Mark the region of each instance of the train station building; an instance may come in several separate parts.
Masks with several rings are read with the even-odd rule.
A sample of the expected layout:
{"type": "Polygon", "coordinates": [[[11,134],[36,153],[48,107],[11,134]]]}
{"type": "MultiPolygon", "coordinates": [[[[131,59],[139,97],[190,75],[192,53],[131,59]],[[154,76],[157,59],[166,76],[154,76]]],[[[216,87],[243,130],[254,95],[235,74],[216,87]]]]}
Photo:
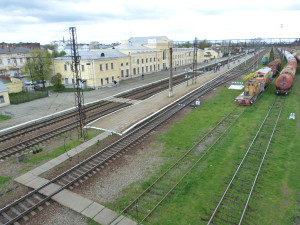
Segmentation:
{"type": "MultiPolygon", "coordinates": [[[[125,41],[122,41],[120,45],[106,49],[92,49],[88,51],[80,51],[81,61],[80,70],[84,88],[92,88],[97,89],[102,87],[111,86],[120,81],[164,70],[168,70],[170,67],[170,47],[173,46],[173,58],[172,63],[173,68],[185,66],[190,67],[193,61],[194,48],[180,48],[174,47],[172,41],[165,36],[156,36],[154,37],[133,37],[125,41]]],[[[60,73],[62,76],[62,82],[66,87],[73,86],[72,60],[70,56],[54,58],[53,63],[53,70],[54,74],[60,73]]],[[[197,62],[203,62],[204,60],[218,58],[218,53],[211,49],[203,50],[199,49],[197,53],[197,62]]]]}

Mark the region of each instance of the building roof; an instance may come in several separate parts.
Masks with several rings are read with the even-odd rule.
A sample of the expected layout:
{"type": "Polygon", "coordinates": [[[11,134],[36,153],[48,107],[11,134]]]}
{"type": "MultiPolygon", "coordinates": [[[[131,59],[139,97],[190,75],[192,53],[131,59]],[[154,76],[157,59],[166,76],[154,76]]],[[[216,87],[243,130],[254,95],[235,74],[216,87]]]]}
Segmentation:
{"type": "Polygon", "coordinates": [[[151,49],[142,45],[138,43],[129,43],[125,44],[122,44],[114,47],[119,50],[137,50],[135,51],[144,50],[154,51],[154,49],[151,49]]]}
{"type": "MultiPolygon", "coordinates": [[[[100,49],[101,50],[93,51],[79,51],[79,55],[81,58],[81,60],[90,60],[94,59],[96,60],[100,59],[119,58],[124,57],[128,57],[127,55],[122,53],[117,50],[113,49],[108,50],[100,49]]],[[[71,60],[71,59],[70,55],[65,55],[67,56],[59,57],[58,57],[53,60],[71,60]]]]}
{"type": "Polygon", "coordinates": [[[147,37],[132,37],[128,39],[128,40],[129,43],[133,43],[142,45],[146,45],[148,44],[148,40],[151,39],[162,39],[166,38],[169,39],[165,36],[149,36],[147,37]]]}
{"type": "Polygon", "coordinates": [[[0,92],[8,92],[8,88],[0,81],[0,92]]]}
{"type": "Polygon", "coordinates": [[[27,48],[23,47],[19,47],[13,48],[14,47],[9,47],[7,48],[0,48],[0,54],[5,54],[20,53],[27,53],[32,52],[32,49],[27,48]]]}

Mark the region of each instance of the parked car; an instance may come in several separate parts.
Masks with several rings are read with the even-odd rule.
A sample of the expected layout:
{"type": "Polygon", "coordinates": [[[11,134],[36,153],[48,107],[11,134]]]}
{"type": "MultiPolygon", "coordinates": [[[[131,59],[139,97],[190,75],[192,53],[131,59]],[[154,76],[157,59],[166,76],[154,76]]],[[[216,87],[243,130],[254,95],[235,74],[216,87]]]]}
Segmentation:
{"type": "Polygon", "coordinates": [[[30,81],[25,80],[24,83],[26,85],[32,85],[33,83],[34,82],[30,81]]]}
{"type": "Polygon", "coordinates": [[[46,80],[37,80],[37,82],[36,80],[37,84],[41,84],[46,83],[46,80]]]}

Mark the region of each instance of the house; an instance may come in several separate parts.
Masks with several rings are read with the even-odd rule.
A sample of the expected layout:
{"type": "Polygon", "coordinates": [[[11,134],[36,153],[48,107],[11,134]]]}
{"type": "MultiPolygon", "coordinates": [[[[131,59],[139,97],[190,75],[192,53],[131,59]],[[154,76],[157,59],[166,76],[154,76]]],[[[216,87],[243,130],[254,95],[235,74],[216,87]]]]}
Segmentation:
{"type": "Polygon", "coordinates": [[[22,47],[8,46],[0,45],[0,75],[3,75],[13,77],[21,77],[23,76],[22,71],[26,63],[26,59],[30,56],[33,49],[22,47]]]}

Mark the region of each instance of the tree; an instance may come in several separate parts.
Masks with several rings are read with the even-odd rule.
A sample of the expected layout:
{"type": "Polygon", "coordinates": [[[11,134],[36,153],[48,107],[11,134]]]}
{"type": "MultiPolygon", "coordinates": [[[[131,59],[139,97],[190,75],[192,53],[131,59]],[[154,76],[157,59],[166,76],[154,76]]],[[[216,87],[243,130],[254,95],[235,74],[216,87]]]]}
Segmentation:
{"type": "MultiPolygon", "coordinates": [[[[35,81],[40,80],[44,81],[45,80],[49,80],[51,76],[51,66],[52,64],[51,55],[48,51],[39,49],[37,49],[32,53],[31,57],[27,58],[27,61],[25,65],[25,72],[30,80],[35,81]]],[[[45,84],[43,81],[43,88],[45,88],[45,84]]]]}
{"type": "Polygon", "coordinates": [[[53,85],[55,90],[59,91],[64,89],[65,88],[63,84],[62,83],[62,75],[59,73],[58,73],[51,78],[51,82],[53,85]]]}
{"type": "Polygon", "coordinates": [[[208,47],[211,47],[211,44],[206,41],[206,39],[202,40],[204,41],[200,41],[198,44],[198,48],[200,49],[204,49],[203,50],[208,47]]]}
{"type": "Polygon", "coordinates": [[[186,48],[190,48],[191,47],[191,43],[189,41],[185,42],[183,45],[182,43],[182,47],[186,48]]]}
{"type": "Polygon", "coordinates": [[[65,51],[58,52],[57,50],[53,50],[51,56],[54,58],[59,57],[61,57],[67,54],[66,53],[65,51]]]}

